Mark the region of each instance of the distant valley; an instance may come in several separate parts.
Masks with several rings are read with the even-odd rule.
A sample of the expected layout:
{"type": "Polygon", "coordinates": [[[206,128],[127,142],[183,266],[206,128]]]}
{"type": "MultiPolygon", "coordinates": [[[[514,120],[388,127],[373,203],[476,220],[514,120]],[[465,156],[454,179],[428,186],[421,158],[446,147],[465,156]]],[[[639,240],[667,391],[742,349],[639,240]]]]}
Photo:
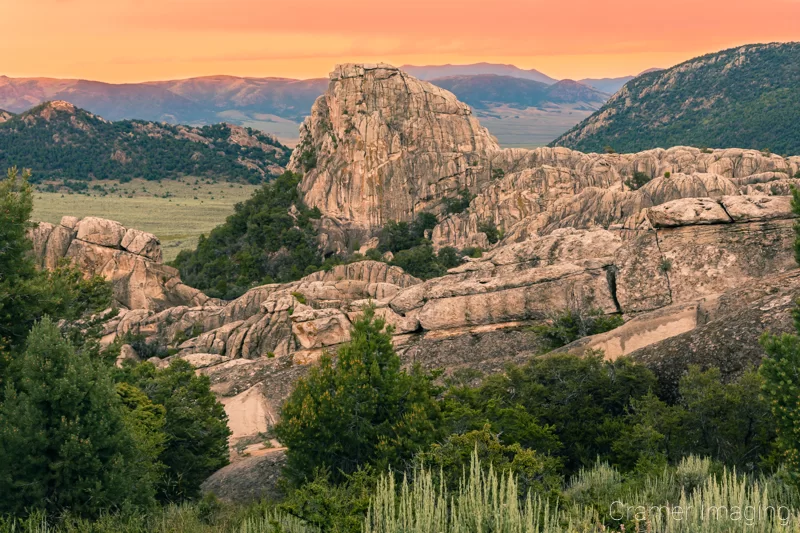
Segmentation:
{"type": "MultiPolygon", "coordinates": [[[[46,101],[63,100],[111,121],[131,119],[201,126],[223,122],[257,129],[275,136],[285,145],[293,146],[298,137],[298,128],[314,102],[326,89],[330,80],[326,78],[300,80],[281,78],[255,78],[228,76],[211,76],[178,80],[115,84],[94,81],[45,78],[11,78],[0,75],[0,110],[19,114],[46,101]]],[[[504,146],[540,146],[548,143],[596,111],[607,99],[632,77],[571,81],[554,79],[538,71],[521,69],[512,65],[480,63],[471,65],[407,66],[402,68],[411,74],[447,89],[474,107],[479,116],[486,119],[486,125],[504,146]]],[[[0,123],[11,117],[0,112],[0,123]]]]}

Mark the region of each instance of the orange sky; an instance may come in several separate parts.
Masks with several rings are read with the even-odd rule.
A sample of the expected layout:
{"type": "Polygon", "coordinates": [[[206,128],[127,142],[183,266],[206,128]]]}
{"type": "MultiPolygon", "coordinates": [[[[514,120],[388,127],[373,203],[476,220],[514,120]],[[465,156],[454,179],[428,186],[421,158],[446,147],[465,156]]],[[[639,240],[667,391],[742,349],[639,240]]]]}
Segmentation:
{"type": "Polygon", "coordinates": [[[3,34],[0,43],[0,75],[72,77],[118,82],[178,78],[215,74],[309,78],[325,76],[337,62],[358,61],[423,64],[490,62],[512,63],[525,68],[535,68],[555,78],[578,78],[634,74],[649,67],[665,67],[701,54],[745,43],[800,40],[800,0],[605,0],[408,0],[391,2],[372,0],[0,0],[3,34]]]}

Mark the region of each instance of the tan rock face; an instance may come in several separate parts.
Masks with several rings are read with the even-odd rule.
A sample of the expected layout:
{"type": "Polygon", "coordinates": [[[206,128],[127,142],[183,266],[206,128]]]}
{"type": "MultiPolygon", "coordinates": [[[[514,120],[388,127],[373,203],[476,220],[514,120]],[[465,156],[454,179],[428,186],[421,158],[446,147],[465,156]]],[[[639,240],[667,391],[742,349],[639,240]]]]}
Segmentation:
{"type": "Polygon", "coordinates": [[[76,224],[77,238],[86,242],[110,248],[119,248],[127,229],[118,222],[96,217],[85,217],[76,224]]]}
{"type": "Polygon", "coordinates": [[[79,219],[75,217],[63,217],[60,225],[40,223],[29,233],[38,265],[42,268],[53,269],[62,261],[73,262],[86,276],[101,275],[111,282],[116,304],[128,309],[159,310],[181,305],[201,305],[209,301],[208,297],[199,291],[183,284],[175,268],[161,264],[162,254],[159,241],[154,235],[134,229],[127,229],[118,222],[94,217],[79,219]]]}
{"type": "Polygon", "coordinates": [[[316,102],[301,129],[300,141],[293,154],[289,169],[306,173],[300,187],[307,205],[319,208],[325,215],[347,223],[350,227],[371,229],[382,226],[388,220],[411,220],[419,211],[437,208],[443,198],[465,188],[475,191],[492,178],[487,153],[500,149],[493,137],[474,118],[469,107],[459,101],[449,92],[416,79],[389,65],[349,65],[339,65],[331,75],[330,87],[316,102]],[[317,159],[312,169],[307,163],[313,158],[317,159]]]}
{"type": "Polygon", "coordinates": [[[732,221],[730,217],[720,203],[709,198],[687,198],[673,201],[648,209],[647,216],[652,226],[656,228],[665,228],[697,224],[713,224],[728,223],[732,221]]]}

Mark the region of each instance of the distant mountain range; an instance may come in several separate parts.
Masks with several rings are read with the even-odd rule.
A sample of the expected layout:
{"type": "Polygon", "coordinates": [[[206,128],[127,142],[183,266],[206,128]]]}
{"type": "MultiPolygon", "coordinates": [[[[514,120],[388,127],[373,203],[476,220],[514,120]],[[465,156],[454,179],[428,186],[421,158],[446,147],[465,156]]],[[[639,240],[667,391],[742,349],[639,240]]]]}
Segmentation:
{"type": "Polygon", "coordinates": [[[432,79],[430,82],[453,93],[462,101],[479,110],[499,105],[506,105],[513,108],[544,107],[568,103],[573,104],[577,103],[596,104],[593,109],[607,100],[611,96],[595,89],[571,80],[565,80],[551,84],[547,84],[527,79],[489,74],[466,75],[432,79]]]}
{"type": "Polygon", "coordinates": [[[608,146],[619,152],[635,152],[652,148],[679,145],[691,145],[703,147],[736,147],[771,150],[776,153],[789,155],[800,154],[800,43],[773,43],[744,46],[702,56],[665,70],[643,74],[628,83],[598,111],[552,143],[577,149],[585,152],[602,150],[608,146]]]}
{"type": "Polygon", "coordinates": [[[32,169],[35,181],[52,180],[125,179],[129,178],[168,179],[186,175],[210,177],[233,181],[262,182],[282,172],[290,157],[290,150],[272,137],[256,130],[223,124],[211,126],[193,127],[134,120],[109,121],[64,101],[47,102],[0,122],[0,168],[15,166],[32,169]]]}
{"type": "MultiPolygon", "coordinates": [[[[11,78],[0,75],[0,108],[18,114],[47,101],[63,100],[112,121],[131,119],[201,126],[224,122],[253,128],[270,133],[290,144],[298,137],[298,125],[309,112],[315,99],[324,92],[329,82],[327,78],[300,80],[281,78],[260,78],[225,76],[211,76],[177,80],[116,84],[93,81],[45,78],[11,78]]],[[[529,107],[555,112],[557,106],[570,105],[566,116],[559,116],[555,130],[537,131],[537,121],[515,126],[517,131],[534,128],[537,145],[542,134],[556,136],[575,124],[597,108],[630,77],[576,82],[566,80],[558,81],[533,69],[527,70],[510,65],[477,63],[471,65],[403,66],[410,74],[446,88],[479,110],[486,110],[496,107],[523,109],[529,107]]],[[[504,127],[489,123],[502,140],[504,127]]],[[[498,120],[506,120],[502,111],[492,114],[498,120]]]]}
{"type": "Polygon", "coordinates": [[[490,75],[504,76],[530,80],[550,85],[559,81],[533,69],[522,69],[513,65],[485,63],[476,63],[465,65],[442,65],[420,66],[406,65],[399,67],[404,71],[421,80],[430,81],[441,78],[457,76],[490,75]]]}

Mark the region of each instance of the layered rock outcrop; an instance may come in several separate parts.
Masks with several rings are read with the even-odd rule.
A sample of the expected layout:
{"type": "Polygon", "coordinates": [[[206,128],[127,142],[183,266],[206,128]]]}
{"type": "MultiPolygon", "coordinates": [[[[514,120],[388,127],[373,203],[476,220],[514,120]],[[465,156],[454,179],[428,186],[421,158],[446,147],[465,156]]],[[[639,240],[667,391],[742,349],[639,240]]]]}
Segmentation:
{"type": "Polygon", "coordinates": [[[488,185],[475,197],[466,212],[445,218],[433,231],[432,239],[436,247],[490,246],[480,229],[481,224],[490,223],[503,230],[508,240],[519,241],[564,227],[616,229],[620,227],[635,229],[642,221],[641,214],[643,209],[681,198],[709,197],[714,198],[726,195],[787,195],[790,186],[799,181],[793,177],[800,168],[800,157],[785,158],[752,150],[707,150],[685,147],[676,147],[668,150],[657,149],[635,154],[584,154],[564,148],[540,148],[529,151],[516,149],[497,152],[492,158],[492,168],[502,169],[506,174],[488,185]],[[649,181],[638,190],[631,190],[634,173],[639,173],[649,181]]]}
{"type": "Polygon", "coordinates": [[[465,366],[487,372],[501,371],[506,361],[523,361],[541,351],[540,341],[529,327],[568,307],[591,307],[623,316],[626,324],[611,332],[582,340],[564,349],[578,353],[601,348],[609,358],[632,355],[673,376],[678,370],[662,361],[703,359],[685,354],[712,352],[716,341],[729,347],[726,357],[735,358],[733,339],[722,340],[723,332],[747,336],[748,360],[755,359],[755,329],[786,326],[783,314],[800,292],[793,250],[795,220],[788,193],[800,168],[800,157],[785,158],[750,150],[704,150],[682,147],[631,154],[584,154],[563,148],[501,149],[453,95],[415,79],[388,65],[344,65],[334,70],[328,91],[315,103],[290,167],[306,173],[300,187],[307,204],[322,210],[320,226],[325,250],[340,249],[356,236],[366,249],[377,244],[367,238],[387,220],[410,220],[423,210],[438,214],[440,222],[430,235],[435,246],[481,246],[484,254],[449,271],[447,275],[423,282],[386,263],[367,261],[338,266],[291,283],[258,286],[230,303],[170,295],[179,282],[132,283],[125,272],[164,272],[153,238],[107,221],[93,221],[81,230],[76,219],[37,230],[33,237],[42,266],[52,267],[64,255],[119,282],[118,299],[134,303],[129,291],[149,295],[106,324],[105,342],[133,332],[189,361],[210,378],[216,393],[223,399],[238,441],[249,442],[273,424],[296,379],[326,350],[332,352],[349,338],[351,325],[368,304],[393,327],[395,344],[405,362],[451,371],[465,366]],[[443,202],[467,188],[475,195],[463,213],[444,215],[443,202]],[[493,223],[504,236],[491,244],[483,227],[493,223]],[[739,316],[752,318],[755,327],[738,322],[739,316]],[[712,342],[696,338],[702,330],[712,342]]]}
{"type": "Polygon", "coordinates": [[[77,266],[86,276],[101,275],[111,282],[116,305],[126,309],[160,310],[180,305],[204,305],[210,299],[200,291],[183,284],[176,269],[163,264],[160,243],[154,235],[139,230],[126,228],[116,221],[93,217],[78,218],[65,216],[58,225],[40,222],[30,233],[36,259],[41,268],[54,269],[64,260],[77,266]]]}

